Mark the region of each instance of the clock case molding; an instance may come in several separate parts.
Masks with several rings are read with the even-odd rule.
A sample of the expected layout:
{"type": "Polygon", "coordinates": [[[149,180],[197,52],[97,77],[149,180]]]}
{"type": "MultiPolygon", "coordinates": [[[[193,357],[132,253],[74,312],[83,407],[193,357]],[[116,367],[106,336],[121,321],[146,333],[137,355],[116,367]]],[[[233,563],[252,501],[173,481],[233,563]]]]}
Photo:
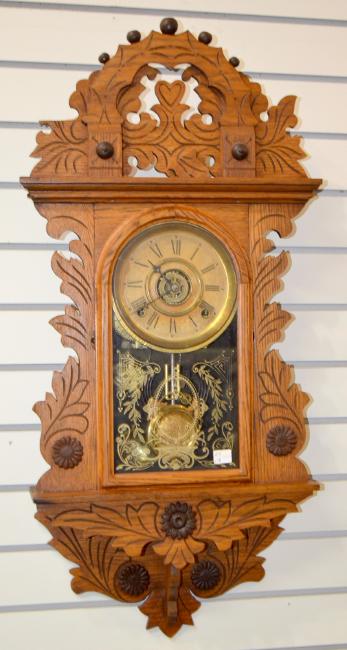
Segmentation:
{"type": "Polygon", "coordinates": [[[52,391],[33,407],[42,422],[41,453],[50,466],[31,493],[37,506],[37,519],[51,531],[53,547],[78,567],[71,569],[74,592],[96,591],[121,601],[136,602],[148,618],[147,627],[158,626],[170,637],[184,624],[192,624],[192,613],[200,607],[199,598],[215,597],[243,581],[259,581],[264,575],[262,552],[281,533],[280,521],[318,488],[299,456],[307,441],[305,414],[308,398],[293,381],[293,372],[273,346],[280,341],[291,317],[273,298],[282,286],[281,278],[290,264],[288,252],[272,255],[273,243],[266,236],[274,230],[283,238],[292,232],[294,220],[322,182],[308,177],[299,161],[304,157],[299,138],[286,130],[295,126],[294,96],[286,97],[270,109],[261,88],[226,59],[221,49],[210,46],[211,36],[204,31],[197,40],[189,31],[177,35],[175,19],[164,19],[159,32],[152,32],[143,40],[138,32],[128,33],[129,45],[122,45],[100,70],[78,84],[69,102],[79,115],[73,120],[42,122],[49,130],[39,134],[33,156],[40,159],[29,177],[21,179],[38,211],[47,221],[47,233],[58,240],[69,230],[77,237],[69,242],[70,257],[54,252],[51,268],[61,280],[61,292],[71,299],[63,314],[52,319],[50,324],[60,333],[63,345],[75,350],[62,371],[53,373],[52,391]],[[200,224],[219,237],[231,253],[238,279],[240,467],[236,470],[157,473],[116,477],[111,464],[112,403],[111,382],[111,276],[119,251],[129,239],[147,225],[174,219],[200,224]],[[185,64],[180,81],[158,81],[155,87],[158,104],[152,108],[158,119],[140,109],[144,78],[152,80],[160,73],[152,64],[174,69],[185,64]],[[191,77],[197,81],[198,111],[185,120],[184,87],[191,77]],[[132,156],[140,169],[152,167],[166,177],[133,177],[132,156]],[[128,113],[139,113],[139,123],[128,122],[128,113]],[[209,114],[210,124],[200,117],[209,114]]]}

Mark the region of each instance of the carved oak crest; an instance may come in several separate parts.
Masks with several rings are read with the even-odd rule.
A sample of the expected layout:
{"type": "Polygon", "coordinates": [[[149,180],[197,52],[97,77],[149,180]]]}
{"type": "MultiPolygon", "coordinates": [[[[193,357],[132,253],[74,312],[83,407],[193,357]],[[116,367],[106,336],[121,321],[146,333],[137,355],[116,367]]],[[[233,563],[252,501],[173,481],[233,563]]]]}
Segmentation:
{"type": "Polygon", "coordinates": [[[305,408],[309,399],[293,381],[292,370],[273,347],[279,341],[291,317],[273,300],[289,263],[289,254],[271,255],[273,245],[266,235],[275,230],[282,238],[290,234],[294,220],[321,182],[309,179],[299,161],[304,157],[299,138],[287,131],[297,123],[293,112],[295,97],[286,97],[270,109],[259,85],[240,72],[226,59],[222,51],[188,32],[176,35],[177,24],[171,18],[161,23],[162,33],[154,32],[142,40],[129,34],[130,45],[121,46],[102,68],[78,84],[69,102],[79,115],[73,120],[43,122],[51,131],[39,133],[33,156],[39,159],[29,179],[21,179],[42,216],[47,219],[48,235],[59,239],[67,230],[77,235],[69,244],[70,257],[54,252],[51,268],[61,280],[61,292],[71,299],[63,314],[52,319],[51,324],[60,333],[63,345],[75,350],[62,371],[53,373],[52,392],[33,407],[42,422],[41,452],[51,467],[32,492],[38,507],[37,519],[52,532],[52,545],[79,568],[72,568],[72,589],[77,593],[92,590],[128,602],[141,602],[140,609],[148,618],[148,627],[158,626],[170,637],[184,624],[192,624],[192,614],[200,605],[198,598],[218,595],[245,580],[259,581],[264,573],[259,553],[279,536],[281,519],[318,488],[298,456],[306,443],[305,408]],[[221,232],[223,227],[237,243],[239,258],[244,260],[243,285],[250,298],[244,311],[250,332],[242,343],[250,377],[242,404],[248,431],[244,451],[250,461],[248,474],[233,481],[204,483],[201,477],[187,485],[182,477],[174,486],[165,483],[165,477],[143,490],[139,481],[134,486],[111,485],[105,479],[104,467],[108,446],[103,412],[110,354],[107,347],[109,306],[100,298],[109,279],[104,265],[110,239],[124,238],[150,219],[161,219],[174,210],[206,225],[212,217],[221,232]],[[154,83],[156,102],[146,112],[140,98],[148,80],[154,83]],[[194,78],[199,102],[195,108],[186,103],[187,84],[194,78]],[[153,170],[166,178],[133,176],[137,170],[153,170]],[[163,67],[180,77],[172,82],[162,78],[163,67]],[[148,217],[148,204],[154,209],[148,217]]]}

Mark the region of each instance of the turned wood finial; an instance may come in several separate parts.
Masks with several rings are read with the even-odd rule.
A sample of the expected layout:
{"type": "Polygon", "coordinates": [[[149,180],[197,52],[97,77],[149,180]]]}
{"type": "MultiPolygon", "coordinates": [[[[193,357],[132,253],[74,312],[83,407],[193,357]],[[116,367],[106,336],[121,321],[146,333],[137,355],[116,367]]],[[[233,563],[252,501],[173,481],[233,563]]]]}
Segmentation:
{"type": "Polygon", "coordinates": [[[199,41],[207,45],[212,41],[212,36],[209,32],[205,31],[203,31],[199,34],[198,39],[199,41]]]}
{"type": "Polygon", "coordinates": [[[235,68],[237,68],[239,66],[240,62],[240,60],[236,57],[234,56],[229,59],[230,64],[235,68]]]}
{"type": "Polygon", "coordinates": [[[101,64],[105,64],[109,61],[110,57],[111,56],[107,53],[105,52],[99,55],[98,59],[101,64]]]}
{"type": "Polygon", "coordinates": [[[170,35],[174,35],[176,32],[178,28],[178,23],[176,19],[168,17],[169,18],[164,18],[160,23],[160,29],[163,34],[170,35]]]}
{"type": "Polygon", "coordinates": [[[141,33],[137,30],[132,30],[127,33],[127,39],[130,44],[133,44],[139,42],[141,39],[141,33]]]}

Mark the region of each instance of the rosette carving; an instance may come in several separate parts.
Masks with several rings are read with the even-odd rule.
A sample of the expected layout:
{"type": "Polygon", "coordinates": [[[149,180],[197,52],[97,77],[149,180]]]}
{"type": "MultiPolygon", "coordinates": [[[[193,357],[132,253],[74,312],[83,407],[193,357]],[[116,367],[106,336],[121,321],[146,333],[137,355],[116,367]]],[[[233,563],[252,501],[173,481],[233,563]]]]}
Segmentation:
{"type": "Polygon", "coordinates": [[[186,503],[176,502],[168,505],[161,516],[161,527],[168,537],[175,539],[183,539],[189,536],[193,532],[196,527],[196,515],[191,506],[186,503]]]}
{"type": "Polygon", "coordinates": [[[208,591],[216,587],[219,582],[221,578],[221,572],[219,567],[217,563],[210,560],[201,560],[195,565],[193,567],[191,574],[191,581],[195,588],[200,591],[208,591]]]}
{"type": "Polygon", "coordinates": [[[141,564],[129,563],[119,567],[116,577],[120,590],[131,596],[139,596],[148,590],[150,579],[147,569],[141,564]]]}
{"type": "Polygon", "coordinates": [[[81,461],[83,456],[83,447],[80,441],[70,436],[59,438],[54,444],[52,450],[52,457],[55,464],[64,469],[71,469],[78,465],[81,461]]]}
{"type": "Polygon", "coordinates": [[[266,444],[268,450],[273,454],[277,456],[282,456],[287,455],[293,451],[297,443],[297,434],[293,430],[286,426],[282,425],[283,426],[276,426],[271,429],[267,435],[267,439],[266,444]]]}

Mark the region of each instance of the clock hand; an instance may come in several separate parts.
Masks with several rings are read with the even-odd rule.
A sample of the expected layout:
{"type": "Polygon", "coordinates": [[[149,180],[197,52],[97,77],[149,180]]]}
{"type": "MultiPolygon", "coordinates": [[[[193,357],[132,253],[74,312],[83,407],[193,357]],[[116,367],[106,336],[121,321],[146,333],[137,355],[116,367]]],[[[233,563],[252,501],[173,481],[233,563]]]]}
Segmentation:
{"type": "Polygon", "coordinates": [[[170,294],[171,286],[170,289],[162,294],[157,296],[153,299],[148,302],[149,301],[144,301],[139,308],[139,309],[134,309],[134,312],[138,312],[141,309],[144,309],[151,305],[159,299],[160,299],[167,295],[168,295],[169,292],[170,294]]]}

